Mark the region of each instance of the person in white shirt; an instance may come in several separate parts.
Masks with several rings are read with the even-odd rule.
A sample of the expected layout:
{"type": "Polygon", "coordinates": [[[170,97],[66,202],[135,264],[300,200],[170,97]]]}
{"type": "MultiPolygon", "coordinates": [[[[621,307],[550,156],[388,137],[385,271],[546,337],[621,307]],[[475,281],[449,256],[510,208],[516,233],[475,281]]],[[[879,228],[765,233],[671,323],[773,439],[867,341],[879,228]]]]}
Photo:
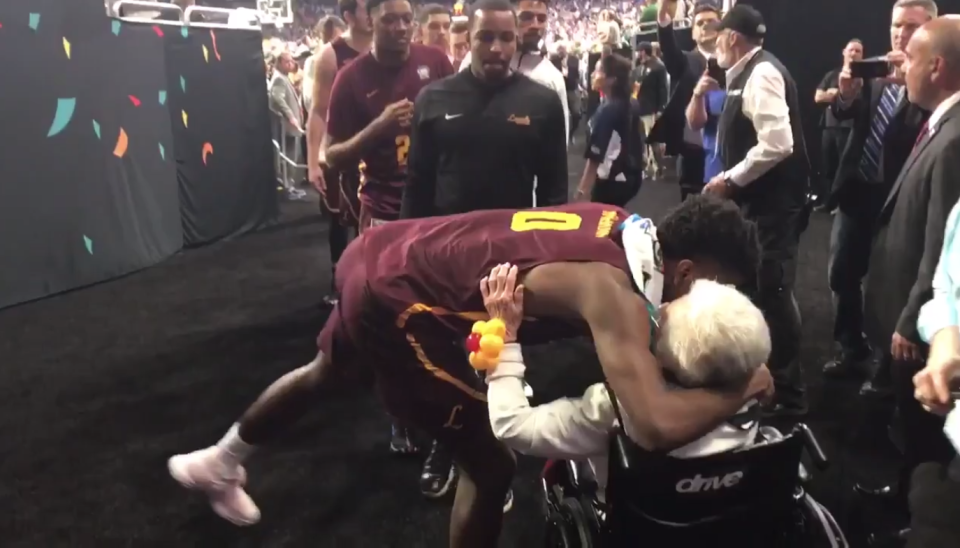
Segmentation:
{"type": "MultiPolygon", "coordinates": [[[[720,390],[739,390],[768,359],[771,347],[770,333],[762,313],[748,298],[734,288],[707,280],[697,280],[688,294],[661,308],[661,324],[654,340],[657,359],[665,371],[665,377],[681,388],[710,387],[720,390]]],[[[492,429],[496,436],[513,450],[532,456],[572,460],[586,459],[593,470],[601,495],[606,484],[609,437],[620,426],[607,385],[600,383],[590,386],[581,398],[565,398],[531,408],[524,393],[524,365],[520,345],[508,342],[500,355],[499,364],[487,374],[487,398],[492,429]]],[[[497,268],[480,284],[485,305],[492,318],[500,318],[506,325],[506,333],[515,333],[523,318],[522,285],[519,289],[509,278],[509,264],[497,268]]],[[[674,457],[691,458],[735,450],[753,444],[759,427],[755,420],[742,426],[723,424],[703,437],[672,452],[674,457]]],[[[629,436],[633,426],[628,423],[621,425],[629,436]]],[[[747,412],[752,403],[739,411],[747,412]]]]}

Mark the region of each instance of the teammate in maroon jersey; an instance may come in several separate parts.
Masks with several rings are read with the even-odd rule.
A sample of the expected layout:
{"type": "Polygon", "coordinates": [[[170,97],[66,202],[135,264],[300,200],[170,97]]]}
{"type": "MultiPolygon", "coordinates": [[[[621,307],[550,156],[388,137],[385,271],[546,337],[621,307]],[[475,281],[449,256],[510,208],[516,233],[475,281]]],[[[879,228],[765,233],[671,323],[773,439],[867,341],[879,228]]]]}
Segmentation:
{"type": "MultiPolygon", "coordinates": [[[[651,351],[648,303],[633,284],[644,287],[646,270],[632,271],[632,246],[618,228],[628,213],[615,207],[586,203],[541,209],[483,211],[454,216],[402,221],[369,230],[348,247],[336,276],[342,297],[319,336],[320,351],[314,361],[275,382],[216,446],[169,459],[170,473],[184,486],[206,492],[216,513],[238,525],[257,522],[260,512],[243,488],[246,474],[242,464],[256,446],[273,441],[321,398],[320,388],[331,376],[359,366],[373,368],[381,398],[391,413],[428,432],[452,450],[461,474],[451,521],[451,547],[496,547],[502,520],[502,504],[515,468],[514,456],[492,433],[484,394],[462,348],[474,320],[486,318],[478,283],[498,264],[510,262],[520,268],[526,313],[537,320],[526,323],[519,333],[521,342],[536,338],[552,339],[575,330],[592,335],[607,379],[636,430],[637,442],[650,449],[671,449],[704,435],[771,384],[768,370],[762,369],[742,394],[718,394],[698,390],[668,391],[651,351]]],[[[744,219],[735,204],[704,196],[689,199],[668,215],[655,232],[662,254],[662,292],[664,300],[686,293],[694,279],[705,278],[734,285],[754,281],[760,258],[755,226],[744,219]]]]}
{"type": "MultiPolygon", "coordinates": [[[[330,168],[321,149],[326,129],[326,120],[333,83],[337,72],[353,59],[370,50],[373,38],[364,0],[338,0],[338,8],[348,27],[347,32],[324,45],[315,61],[311,108],[307,124],[307,153],[308,179],[321,195],[321,207],[331,215],[328,237],[333,272],[349,240],[348,227],[356,227],[359,217],[359,205],[357,197],[359,174],[355,166],[341,170],[330,168]]],[[[328,304],[335,304],[336,294],[335,289],[323,299],[328,304]]]]}
{"type": "Polygon", "coordinates": [[[406,175],[407,156],[410,145],[410,124],[414,99],[422,88],[431,82],[452,74],[453,68],[445,53],[433,48],[411,43],[413,28],[413,10],[409,0],[367,0],[367,10],[373,23],[374,45],[370,53],[361,55],[337,74],[331,94],[327,119],[326,162],[335,167],[361,162],[361,230],[374,224],[397,219],[406,175]]]}

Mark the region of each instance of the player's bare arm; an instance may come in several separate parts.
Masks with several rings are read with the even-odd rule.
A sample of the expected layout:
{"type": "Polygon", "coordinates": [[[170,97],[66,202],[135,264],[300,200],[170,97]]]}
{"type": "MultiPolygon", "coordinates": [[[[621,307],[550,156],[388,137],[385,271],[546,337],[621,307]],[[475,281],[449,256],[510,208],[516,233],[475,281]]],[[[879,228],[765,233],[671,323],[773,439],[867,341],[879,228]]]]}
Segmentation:
{"type": "MultiPolygon", "coordinates": [[[[634,428],[629,434],[640,445],[651,450],[672,450],[705,435],[733,414],[760,391],[757,386],[767,383],[762,377],[739,393],[720,393],[703,390],[668,390],[655,357],[650,350],[650,322],[644,299],[634,292],[626,273],[609,265],[597,263],[555,263],[535,268],[524,278],[526,310],[533,316],[552,315],[582,319],[589,325],[605,376],[634,428]]],[[[764,367],[761,377],[769,374],[764,367]]]]}
{"type": "Polygon", "coordinates": [[[312,108],[309,114],[307,125],[307,154],[308,166],[311,173],[311,182],[314,182],[313,172],[320,172],[319,167],[322,159],[321,148],[326,129],[326,120],[327,110],[329,106],[330,94],[337,69],[335,52],[329,43],[322,48],[314,65],[312,97],[312,108]]]}
{"type": "Polygon", "coordinates": [[[333,142],[329,135],[325,136],[323,148],[326,152],[326,159],[329,165],[336,167],[360,158],[361,152],[393,124],[398,124],[402,126],[408,126],[412,118],[413,110],[413,103],[406,98],[395,103],[389,104],[379,116],[354,136],[341,142],[333,142]]]}

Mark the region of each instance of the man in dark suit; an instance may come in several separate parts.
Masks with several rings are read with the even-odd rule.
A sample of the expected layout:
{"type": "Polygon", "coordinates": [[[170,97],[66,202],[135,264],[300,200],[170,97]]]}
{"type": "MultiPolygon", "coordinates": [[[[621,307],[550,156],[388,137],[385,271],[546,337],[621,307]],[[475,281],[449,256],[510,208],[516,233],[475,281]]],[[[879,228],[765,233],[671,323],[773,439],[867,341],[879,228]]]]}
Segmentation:
{"type": "MultiPolygon", "coordinates": [[[[903,425],[904,459],[898,487],[901,496],[905,495],[910,472],[922,462],[948,463],[954,453],[942,433],[943,420],[926,412],[914,398],[913,376],[922,368],[928,348],[921,338],[917,328],[920,309],[933,295],[932,283],[943,242],[943,236],[949,212],[960,197],[960,186],[954,181],[960,165],[960,98],[960,41],[950,41],[959,34],[943,30],[957,28],[956,20],[938,19],[926,24],[912,37],[905,54],[906,86],[910,102],[933,113],[923,127],[909,156],[883,204],[878,221],[878,232],[867,276],[865,302],[868,333],[890,354],[894,393],[903,425]]],[[[895,494],[897,489],[885,488],[887,494],[895,494]]]]}
{"type": "Polygon", "coordinates": [[[658,18],[658,39],[662,52],[662,60],[671,79],[673,91],[662,114],[650,132],[648,143],[665,143],[667,155],[679,156],[678,172],[682,198],[692,193],[699,193],[704,186],[704,166],[705,156],[700,133],[689,128],[686,121],[685,111],[696,86],[707,67],[707,59],[714,56],[717,33],[713,28],[720,18],[719,10],[715,5],[707,3],[696,5],[693,14],[693,38],[697,45],[696,50],[685,52],[680,49],[672,28],[673,18],[677,5],[675,1],[664,0],[660,3],[658,18]]]}
{"type": "MultiPolygon", "coordinates": [[[[852,125],[827,202],[828,209],[837,208],[831,236],[828,278],[835,304],[834,338],[841,348],[839,355],[824,366],[824,373],[828,378],[863,377],[869,374],[872,352],[864,333],[864,298],[862,292],[862,280],[867,272],[877,218],[893,184],[899,175],[929,113],[908,100],[902,81],[872,80],[866,82],[851,78],[848,62],[838,78],[838,95],[831,108],[838,121],[849,121],[852,125]]],[[[887,57],[893,62],[902,62],[904,48],[915,30],[936,15],[936,7],[931,0],[903,0],[892,10],[891,39],[892,51],[887,57]]],[[[889,370],[883,360],[878,377],[864,385],[862,393],[873,396],[882,394],[881,387],[889,394],[889,370]]],[[[882,350],[889,347],[890,333],[885,333],[880,341],[872,341],[882,350]]]]}
{"type": "MultiPolygon", "coordinates": [[[[662,62],[654,56],[653,45],[648,42],[641,42],[637,48],[637,66],[630,77],[633,81],[634,96],[637,100],[639,105],[639,111],[643,125],[644,136],[647,136],[666,105],[669,93],[668,74],[662,62]]],[[[658,179],[662,173],[662,158],[658,148],[647,146],[647,175],[658,179]]]]}

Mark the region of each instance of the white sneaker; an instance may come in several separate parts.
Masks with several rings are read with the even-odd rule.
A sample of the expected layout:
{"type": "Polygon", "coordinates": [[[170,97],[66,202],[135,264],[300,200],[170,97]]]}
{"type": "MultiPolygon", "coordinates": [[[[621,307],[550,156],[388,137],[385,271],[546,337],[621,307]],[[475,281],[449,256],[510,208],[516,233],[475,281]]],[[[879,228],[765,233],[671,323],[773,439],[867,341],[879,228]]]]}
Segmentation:
{"type": "Polygon", "coordinates": [[[168,469],[172,477],[185,488],[204,492],[207,496],[214,512],[224,519],[238,526],[249,526],[257,523],[261,516],[259,509],[243,488],[246,482],[246,471],[242,466],[230,467],[220,459],[219,450],[216,446],[186,454],[177,455],[168,459],[168,469]]]}

